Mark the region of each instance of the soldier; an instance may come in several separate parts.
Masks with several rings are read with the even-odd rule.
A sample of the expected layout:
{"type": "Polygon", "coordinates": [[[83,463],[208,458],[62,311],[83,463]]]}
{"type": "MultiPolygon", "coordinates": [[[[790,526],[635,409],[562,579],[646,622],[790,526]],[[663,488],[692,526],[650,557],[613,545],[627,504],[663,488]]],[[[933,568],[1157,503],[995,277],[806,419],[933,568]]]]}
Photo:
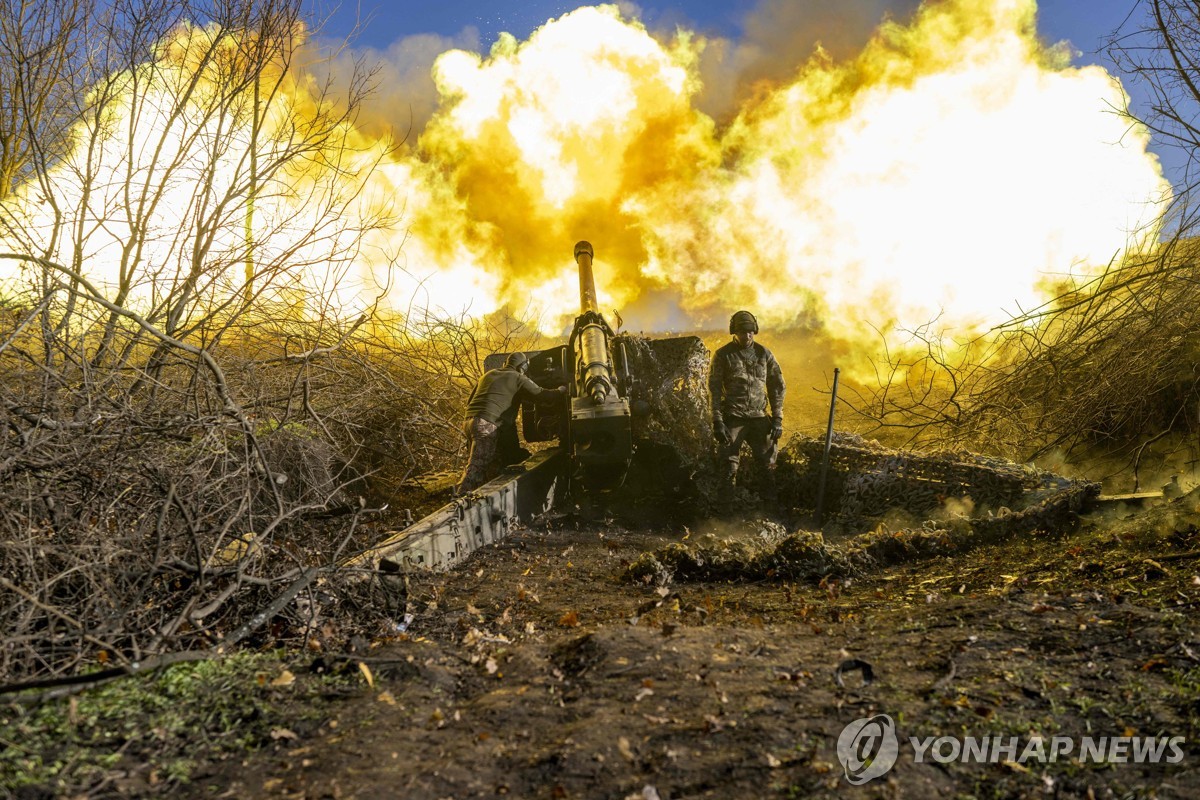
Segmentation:
{"type": "Polygon", "coordinates": [[[727,484],[732,488],[738,471],[740,450],[743,444],[748,444],[759,466],[765,470],[767,498],[773,500],[775,461],[782,432],[783,405],[786,388],[780,367],[770,351],[754,340],[759,330],[756,318],[749,311],[741,310],[732,315],[729,326],[733,339],[714,353],[709,378],[714,433],[719,444],[718,455],[724,467],[727,484]]]}
{"type": "Polygon", "coordinates": [[[517,352],[509,355],[503,368],[485,372],[469,397],[463,427],[469,443],[468,461],[454,494],[461,495],[473,490],[487,481],[489,468],[497,450],[499,425],[501,419],[510,409],[521,392],[540,399],[556,399],[565,396],[565,389],[543,389],[526,376],[529,360],[523,353],[517,352]]]}

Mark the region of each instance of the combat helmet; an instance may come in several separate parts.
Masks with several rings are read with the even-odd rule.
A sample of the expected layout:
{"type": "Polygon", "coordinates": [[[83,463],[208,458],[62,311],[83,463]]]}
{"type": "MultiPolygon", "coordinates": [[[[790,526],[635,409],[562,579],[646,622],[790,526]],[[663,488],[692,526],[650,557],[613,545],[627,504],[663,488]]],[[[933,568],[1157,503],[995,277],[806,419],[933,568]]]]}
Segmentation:
{"type": "Polygon", "coordinates": [[[751,312],[744,310],[739,310],[731,316],[729,324],[729,331],[732,335],[742,331],[748,331],[756,334],[760,331],[756,318],[751,312]]]}

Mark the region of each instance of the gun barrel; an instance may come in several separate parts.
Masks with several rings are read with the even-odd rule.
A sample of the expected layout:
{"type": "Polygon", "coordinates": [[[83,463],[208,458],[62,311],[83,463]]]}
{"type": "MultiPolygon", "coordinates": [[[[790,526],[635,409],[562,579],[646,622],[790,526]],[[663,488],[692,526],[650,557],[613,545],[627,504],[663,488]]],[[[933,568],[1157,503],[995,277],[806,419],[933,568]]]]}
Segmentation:
{"type": "Polygon", "coordinates": [[[589,318],[577,332],[580,355],[578,377],[580,394],[589,397],[595,405],[602,405],[614,388],[607,334],[599,314],[592,263],[594,252],[592,246],[586,240],[575,244],[574,253],[579,268],[581,319],[589,318]]]}
{"type": "Polygon", "coordinates": [[[590,312],[598,312],[598,303],[592,266],[594,250],[588,241],[580,241],[575,245],[574,252],[575,258],[579,268],[580,295],[581,315],[590,312]]]}
{"type": "Polygon", "coordinates": [[[581,241],[575,245],[574,256],[579,269],[581,314],[575,321],[570,346],[575,364],[575,388],[571,401],[570,434],[572,458],[579,468],[584,484],[596,488],[612,487],[623,482],[633,451],[630,404],[628,398],[621,396],[612,358],[613,332],[600,313],[593,271],[594,251],[589,242],[581,241]]]}

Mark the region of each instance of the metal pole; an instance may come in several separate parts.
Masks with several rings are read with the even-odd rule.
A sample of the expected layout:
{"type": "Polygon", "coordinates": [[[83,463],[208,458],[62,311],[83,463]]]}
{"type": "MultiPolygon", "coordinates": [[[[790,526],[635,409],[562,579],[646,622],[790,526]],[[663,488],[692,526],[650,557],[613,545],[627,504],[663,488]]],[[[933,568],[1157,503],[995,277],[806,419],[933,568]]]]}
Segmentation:
{"type": "Polygon", "coordinates": [[[815,514],[815,520],[818,527],[823,521],[824,502],[831,448],[840,369],[835,367],[833,381],[825,444],[820,471],[815,514]]]}

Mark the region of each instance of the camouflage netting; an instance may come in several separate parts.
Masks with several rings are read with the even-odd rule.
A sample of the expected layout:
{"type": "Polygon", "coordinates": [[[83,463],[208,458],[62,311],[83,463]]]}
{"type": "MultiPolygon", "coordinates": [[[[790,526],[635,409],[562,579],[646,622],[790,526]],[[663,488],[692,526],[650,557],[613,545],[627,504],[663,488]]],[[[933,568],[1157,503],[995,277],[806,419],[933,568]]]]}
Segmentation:
{"type": "MultiPolygon", "coordinates": [[[[847,523],[860,525],[897,508],[919,516],[943,507],[949,499],[958,499],[967,517],[973,512],[1002,514],[1034,504],[1079,483],[1030,466],[965,452],[918,453],[891,449],[856,435],[835,432],[830,450],[830,461],[825,493],[826,509],[839,515],[847,523]]],[[[825,446],[824,440],[794,435],[780,455],[778,479],[781,493],[799,507],[813,508],[816,504],[820,467],[825,446]]]]}
{"type": "Polygon", "coordinates": [[[713,468],[713,438],[707,381],[710,353],[698,337],[655,339],[626,334],[620,337],[635,382],[632,394],[636,451],[618,502],[614,506],[645,513],[647,504],[684,503],[703,514],[717,493],[713,468]]]}
{"type": "MultiPolygon", "coordinates": [[[[625,578],[632,581],[666,583],[671,580],[720,581],[774,578],[805,581],[857,575],[886,565],[950,554],[1035,533],[1056,534],[1070,529],[1081,512],[1099,495],[1099,483],[1072,480],[1005,461],[968,454],[903,454],[854,437],[838,436],[831,452],[830,497],[841,497],[841,524],[853,519],[871,530],[832,545],[820,533],[801,529],[789,535],[776,523],[761,521],[746,523],[726,537],[703,536],[696,543],[678,542],[643,555],[626,569],[625,578]],[[934,511],[934,518],[894,532],[876,518],[901,509],[912,519],[920,520],[919,514],[934,511]],[[964,499],[977,496],[986,499],[979,507],[964,499]],[[971,509],[981,510],[977,516],[969,516],[971,509]]],[[[823,442],[795,436],[786,449],[786,469],[781,462],[780,488],[801,505],[813,501],[823,442]]]]}
{"type": "Polygon", "coordinates": [[[711,425],[707,380],[710,354],[700,339],[694,336],[652,340],[645,337],[625,334],[619,339],[624,345],[631,372],[635,378],[634,403],[645,404],[646,413],[638,417],[637,432],[639,437],[675,449],[684,461],[696,465],[704,464],[711,458],[713,437],[711,425]]]}

